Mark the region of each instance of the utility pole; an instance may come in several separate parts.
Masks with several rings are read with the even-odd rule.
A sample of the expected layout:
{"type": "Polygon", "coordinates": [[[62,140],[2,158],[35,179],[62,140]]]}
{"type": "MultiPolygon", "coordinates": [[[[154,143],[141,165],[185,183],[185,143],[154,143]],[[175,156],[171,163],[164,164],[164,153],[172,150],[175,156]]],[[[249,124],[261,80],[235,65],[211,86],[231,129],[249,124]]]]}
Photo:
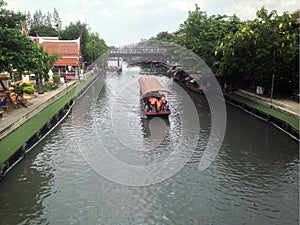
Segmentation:
{"type": "Polygon", "coordinates": [[[269,105],[271,109],[272,107],[273,93],[274,87],[274,79],[275,75],[273,73],[272,78],[271,92],[270,102],[269,105]]]}

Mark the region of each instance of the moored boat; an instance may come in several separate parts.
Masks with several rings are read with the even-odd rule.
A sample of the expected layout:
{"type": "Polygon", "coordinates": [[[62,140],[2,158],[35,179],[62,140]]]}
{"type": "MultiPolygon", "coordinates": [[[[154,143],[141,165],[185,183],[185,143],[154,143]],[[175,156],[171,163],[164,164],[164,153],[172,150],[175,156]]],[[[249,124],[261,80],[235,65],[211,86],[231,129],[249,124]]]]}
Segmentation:
{"type": "Polygon", "coordinates": [[[155,77],[151,76],[142,76],[144,77],[140,77],[138,81],[140,86],[141,98],[143,109],[144,112],[147,117],[159,116],[163,117],[165,116],[169,116],[171,113],[166,97],[165,93],[172,93],[169,89],[164,87],[159,83],[155,77]]]}
{"type": "Polygon", "coordinates": [[[201,80],[201,75],[199,74],[190,74],[189,76],[185,78],[185,86],[191,90],[198,93],[203,94],[203,86],[202,88],[199,84],[200,78],[201,80]]]}
{"type": "Polygon", "coordinates": [[[173,73],[172,74],[173,80],[182,82],[185,81],[186,77],[188,77],[188,75],[184,70],[180,68],[176,68],[175,72],[173,73]]]}

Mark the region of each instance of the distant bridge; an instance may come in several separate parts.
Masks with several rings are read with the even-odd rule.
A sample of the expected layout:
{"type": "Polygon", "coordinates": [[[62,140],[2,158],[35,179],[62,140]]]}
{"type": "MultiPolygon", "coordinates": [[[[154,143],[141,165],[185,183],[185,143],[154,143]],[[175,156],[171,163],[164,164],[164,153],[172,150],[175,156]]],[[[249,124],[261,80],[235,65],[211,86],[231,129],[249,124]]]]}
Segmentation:
{"type": "Polygon", "coordinates": [[[167,50],[166,48],[139,48],[135,47],[133,48],[114,48],[110,50],[110,52],[109,56],[112,57],[118,57],[127,58],[140,57],[144,58],[155,57],[163,57],[167,50]]]}

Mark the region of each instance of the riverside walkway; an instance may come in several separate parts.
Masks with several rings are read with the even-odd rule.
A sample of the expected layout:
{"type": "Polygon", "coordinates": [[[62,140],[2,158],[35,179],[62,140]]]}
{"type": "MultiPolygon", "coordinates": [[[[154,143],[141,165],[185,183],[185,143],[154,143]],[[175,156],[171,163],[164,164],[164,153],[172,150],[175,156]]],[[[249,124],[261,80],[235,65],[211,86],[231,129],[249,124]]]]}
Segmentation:
{"type": "MultiPolygon", "coordinates": [[[[298,119],[300,119],[299,108],[299,103],[294,100],[286,98],[274,98],[276,99],[272,99],[272,108],[278,111],[280,111],[294,117],[298,119]]],[[[270,98],[266,96],[262,95],[258,95],[254,93],[244,90],[239,89],[233,93],[246,98],[265,106],[270,107],[270,98]]]]}
{"type": "Polygon", "coordinates": [[[29,102],[33,104],[26,108],[24,107],[15,108],[11,108],[3,114],[2,118],[0,118],[0,141],[10,134],[19,127],[27,121],[36,115],[44,109],[62,96],[71,89],[76,86],[80,82],[76,81],[71,81],[66,84],[63,84],[54,90],[47,92],[43,94],[39,94],[35,97],[29,98],[29,102]]]}
{"type": "Polygon", "coordinates": [[[258,95],[249,91],[241,90],[237,90],[232,93],[224,92],[224,96],[227,102],[231,103],[253,115],[259,117],[259,118],[269,122],[289,135],[298,141],[300,141],[300,136],[299,129],[300,131],[299,122],[299,117],[300,119],[299,110],[299,103],[288,98],[277,98],[270,100],[269,96],[262,95],[258,95]]]}

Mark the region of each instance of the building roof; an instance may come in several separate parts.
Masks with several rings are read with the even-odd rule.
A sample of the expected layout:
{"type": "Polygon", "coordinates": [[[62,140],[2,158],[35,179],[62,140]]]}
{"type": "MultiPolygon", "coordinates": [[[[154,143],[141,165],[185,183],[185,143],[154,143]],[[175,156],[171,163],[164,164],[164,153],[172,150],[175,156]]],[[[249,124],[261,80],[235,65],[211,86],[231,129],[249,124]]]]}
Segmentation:
{"type": "Polygon", "coordinates": [[[299,23],[300,21],[300,9],[297,9],[292,12],[290,12],[290,14],[295,15],[295,16],[299,23]]]}
{"type": "Polygon", "coordinates": [[[51,55],[55,53],[59,54],[62,56],[78,56],[79,50],[79,44],[75,42],[59,41],[45,41],[41,43],[46,51],[51,55]]]}
{"type": "Polygon", "coordinates": [[[60,58],[55,62],[54,66],[75,66],[75,67],[80,65],[80,63],[77,58],[60,58]]]}
{"type": "Polygon", "coordinates": [[[41,44],[48,53],[50,55],[57,54],[61,57],[54,63],[54,66],[79,66],[81,63],[81,61],[80,38],[79,38],[75,40],[58,40],[58,37],[30,37],[30,39],[36,42],[41,44]]]}

